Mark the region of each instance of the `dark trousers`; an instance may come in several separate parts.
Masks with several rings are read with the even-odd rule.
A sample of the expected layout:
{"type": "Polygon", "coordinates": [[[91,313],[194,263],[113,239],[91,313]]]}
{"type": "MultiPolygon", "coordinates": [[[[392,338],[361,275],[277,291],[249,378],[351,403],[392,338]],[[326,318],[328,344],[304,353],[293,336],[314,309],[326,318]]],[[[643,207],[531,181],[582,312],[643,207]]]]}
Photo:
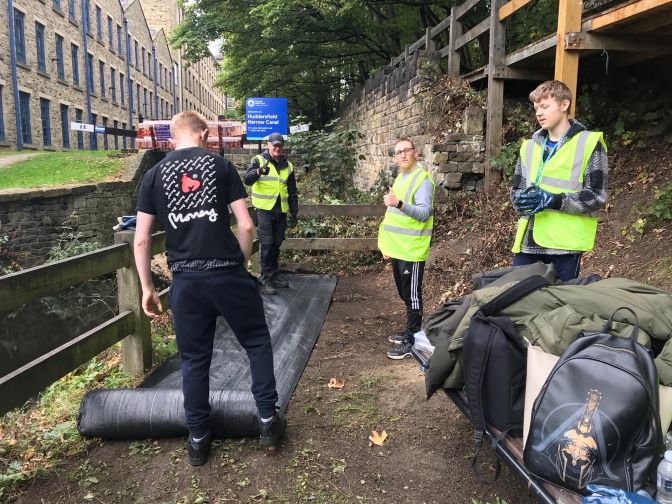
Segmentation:
{"type": "Polygon", "coordinates": [[[269,281],[278,273],[278,260],[280,252],[280,247],[284,239],[287,221],[286,214],[281,211],[275,209],[271,211],[257,210],[257,235],[259,240],[260,252],[260,260],[261,282],[269,281]]]}
{"type": "Polygon", "coordinates": [[[581,253],[556,255],[544,254],[538,254],[516,253],[513,259],[513,266],[517,266],[533,264],[537,262],[542,262],[546,264],[553,264],[560,280],[567,281],[578,277],[580,272],[581,253]]]}
{"type": "Polygon", "coordinates": [[[217,316],[223,316],[231,328],[240,344],[246,351],[249,359],[252,379],[252,389],[259,415],[264,418],[272,417],[278,398],[273,368],[273,356],[271,343],[262,303],[255,281],[241,265],[213,271],[174,273],[169,296],[169,304],[172,311],[178,349],[180,354],[183,385],[184,404],[187,425],[192,436],[201,437],[210,430],[209,375],[217,316]]]}
{"type": "Polygon", "coordinates": [[[400,297],[406,306],[406,331],[412,335],[421,330],[421,326],[423,311],[422,288],[422,284],[425,262],[409,262],[392,258],[392,267],[396,286],[400,297]]]}

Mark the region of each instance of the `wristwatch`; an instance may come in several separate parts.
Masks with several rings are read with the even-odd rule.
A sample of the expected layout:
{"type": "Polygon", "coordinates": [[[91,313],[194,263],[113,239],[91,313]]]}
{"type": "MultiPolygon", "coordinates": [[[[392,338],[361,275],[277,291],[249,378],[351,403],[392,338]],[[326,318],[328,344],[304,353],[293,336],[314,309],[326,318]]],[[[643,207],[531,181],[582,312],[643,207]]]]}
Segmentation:
{"type": "Polygon", "coordinates": [[[401,209],[403,205],[403,201],[399,200],[396,206],[396,208],[401,209]]]}

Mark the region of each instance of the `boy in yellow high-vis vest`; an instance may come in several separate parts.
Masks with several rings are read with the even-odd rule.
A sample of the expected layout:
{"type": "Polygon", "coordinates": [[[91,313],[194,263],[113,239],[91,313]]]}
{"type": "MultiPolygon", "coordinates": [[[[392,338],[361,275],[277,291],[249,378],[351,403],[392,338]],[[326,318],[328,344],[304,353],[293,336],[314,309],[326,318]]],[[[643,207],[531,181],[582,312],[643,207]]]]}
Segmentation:
{"type": "Polygon", "coordinates": [[[433,203],[434,183],[429,174],[416,160],[418,153],[412,141],[407,138],[399,138],[395,146],[394,155],[399,172],[388,194],[384,195],[384,204],[388,207],[379,229],[378,247],[385,258],[392,258],[392,266],[397,292],[406,306],[406,326],[404,330],[388,338],[395,345],[386,355],[391,359],[402,359],[411,355],[415,332],[420,331],[423,312],[422,287],[425,262],[429,254],[433,225],[433,203]]]}
{"type": "Polygon", "coordinates": [[[608,171],[607,148],[601,132],[589,132],[580,122],[567,118],[572,100],[571,90],[562,82],[556,80],[542,83],[528,96],[534,105],[537,120],[541,127],[530,139],[523,142],[513,177],[510,195],[512,204],[520,216],[513,248],[513,266],[542,262],[553,264],[560,279],[564,281],[578,277],[582,252],[593,250],[597,228],[597,212],[607,203],[608,171]]]}

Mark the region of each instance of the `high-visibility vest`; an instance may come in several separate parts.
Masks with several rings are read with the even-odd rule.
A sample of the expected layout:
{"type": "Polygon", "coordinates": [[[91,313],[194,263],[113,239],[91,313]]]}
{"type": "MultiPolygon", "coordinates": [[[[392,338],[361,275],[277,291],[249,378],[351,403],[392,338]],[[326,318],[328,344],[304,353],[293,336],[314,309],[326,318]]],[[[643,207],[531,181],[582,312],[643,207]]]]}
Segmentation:
{"type": "Polygon", "coordinates": [[[281,199],[281,209],[283,213],[287,213],[289,209],[288,187],[287,186],[289,176],[294,170],[293,164],[288,161],[286,166],[280,169],[278,173],[274,160],[268,160],[261,155],[254,156],[258,161],[260,167],[270,166],[268,175],[261,175],[257,181],[252,185],[251,192],[251,202],[256,209],[272,210],[275,205],[278,195],[281,199]]]}
{"type": "MultiPolygon", "coordinates": [[[[407,215],[401,210],[394,207],[388,207],[383,220],[379,227],[378,246],[383,255],[397,259],[412,262],[425,261],[429,254],[433,224],[433,214],[424,222],[415,219],[407,215]]],[[[425,180],[430,180],[433,190],[435,185],[429,174],[421,167],[416,164],[415,168],[406,174],[402,181],[402,172],[397,176],[392,187],[395,196],[406,204],[412,204],[415,192],[425,180]]]]}
{"type": "MultiPolygon", "coordinates": [[[[602,132],[581,131],[563,144],[542,168],[542,146],[532,140],[523,141],[520,152],[523,175],[528,184],[537,179],[538,170],[543,170],[538,186],[552,194],[565,193],[576,193],[583,189],[585,171],[590,157],[599,142],[607,149],[602,132]]],[[[546,248],[575,251],[588,251],[593,249],[596,235],[598,221],[596,216],[571,214],[551,209],[547,209],[534,215],[533,238],[535,243],[546,248]]],[[[521,252],[521,247],[529,222],[529,217],[520,217],[512,252],[517,253],[521,252]]]]}

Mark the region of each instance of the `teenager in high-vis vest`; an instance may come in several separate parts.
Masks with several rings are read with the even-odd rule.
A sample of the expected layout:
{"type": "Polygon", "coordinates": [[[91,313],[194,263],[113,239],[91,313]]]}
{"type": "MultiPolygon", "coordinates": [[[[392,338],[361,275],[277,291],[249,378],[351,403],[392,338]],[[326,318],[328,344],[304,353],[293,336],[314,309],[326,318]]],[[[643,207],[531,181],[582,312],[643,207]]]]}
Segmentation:
{"type": "Polygon", "coordinates": [[[298,198],[293,164],[283,154],[284,139],[280,133],[273,133],[268,137],[267,150],[253,158],[244,176],[245,185],[251,186],[251,200],[257,216],[257,232],[260,248],[260,289],[262,294],[272,295],[277,294],[277,289],[289,287],[288,281],[278,278],[278,259],[286,228],[296,226],[298,213],[298,198]],[[290,218],[286,219],[289,212],[290,218]]]}
{"type": "Polygon", "coordinates": [[[601,132],[589,132],[580,122],[567,118],[573,95],[563,82],[555,80],[542,83],[528,96],[534,105],[537,120],[541,127],[530,139],[523,142],[515,169],[510,195],[512,204],[520,215],[513,247],[513,266],[540,262],[553,264],[560,279],[565,281],[578,277],[582,252],[593,250],[597,228],[597,212],[607,203],[608,171],[607,147],[601,132]]]}
{"type": "Polygon", "coordinates": [[[429,254],[433,224],[433,209],[434,183],[429,174],[416,160],[418,153],[412,141],[407,138],[400,138],[395,145],[394,156],[399,172],[388,194],[384,195],[384,204],[388,207],[379,229],[378,240],[378,247],[385,258],[391,258],[395,283],[399,295],[406,305],[406,328],[402,331],[388,338],[395,345],[387,354],[390,359],[402,359],[411,355],[415,332],[420,331],[423,311],[422,284],[425,262],[429,254]]]}

